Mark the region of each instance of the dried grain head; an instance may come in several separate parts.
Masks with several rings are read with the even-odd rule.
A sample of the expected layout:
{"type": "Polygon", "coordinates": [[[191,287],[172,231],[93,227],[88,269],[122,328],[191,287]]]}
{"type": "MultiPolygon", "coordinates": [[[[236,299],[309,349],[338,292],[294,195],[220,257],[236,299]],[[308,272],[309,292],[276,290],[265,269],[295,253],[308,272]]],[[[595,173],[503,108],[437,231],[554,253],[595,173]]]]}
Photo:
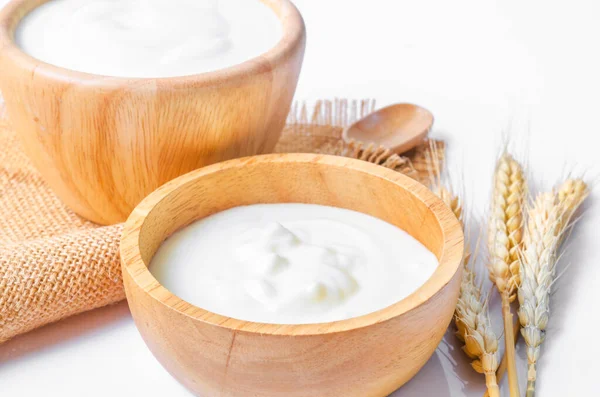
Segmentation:
{"type": "Polygon", "coordinates": [[[489,256],[488,267],[491,281],[494,282],[500,292],[508,295],[511,301],[515,299],[517,286],[520,282],[520,265],[519,254],[522,245],[523,231],[523,209],[525,198],[527,194],[527,187],[522,166],[508,153],[504,153],[497,162],[494,178],[493,194],[488,227],[488,248],[489,256]]]}
{"type": "MultiPolygon", "coordinates": [[[[468,232],[465,228],[466,221],[466,217],[463,210],[463,204],[459,195],[455,194],[448,179],[448,175],[442,176],[441,170],[442,164],[438,161],[440,158],[437,147],[435,142],[430,141],[427,164],[427,168],[429,176],[430,189],[441,199],[452,212],[458,220],[463,228],[466,240],[468,236],[468,232]]],[[[470,251],[467,243],[465,245],[465,250],[463,254],[463,262],[466,266],[470,257],[470,251]]]]}
{"type": "Polygon", "coordinates": [[[450,190],[443,186],[439,186],[433,189],[434,193],[440,197],[444,203],[448,206],[464,228],[463,210],[461,201],[459,197],[453,194],[450,190]]]}
{"type": "Polygon", "coordinates": [[[566,228],[573,217],[578,208],[589,195],[589,189],[587,184],[581,179],[568,179],[555,191],[562,210],[562,217],[561,221],[563,228],[566,228]]]}
{"type": "MultiPolygon", "coordinates": [[[[524,238],[525,246],[522,257],[522,282],[519,288],[518,294],[520,306],[518,314],[522,328],[521,332],[527,346],[528,363],[533,368],[539,357],[540,347],[545,337],[545,332],[549,317],[549,300],[551,287],[555,276],[556,254],[561,231],[561,216],[562,212],[557,195],[553,193],[547,192],[538,195],[528,212],[528,220],[524,238]]],[[[529,375],[529,380],[536,380],[531,378],[533,373],[529,375]]]]}
{"type": "Polygon", "coordinates": [[[491,327],[491,323],[488,315],[486,302],[484,301],[480,287],[476,282],[476,277],[471,264],[464,267],[459,298],[455,313],[455,321],[457,328],[456,336],[465,343],[463,350],[469,357],[473,359],[472,365],[477,372],[490,374],[495,372],[498,366],[498,339],[491,327]]]}
{"type": "MultiPolygon", "coordinates": [[[[464,343],[463,350],[472,360],[472,367],[478,372],[486,374],[486,383],[489,376],[494,378],[493,384],[495,384],[495,372],[498,366],[498,339],[492,329],[485,300],[483,298],[480,285],[477,284],[475,271],[470,260],[471,256],[469,250],[465,249],[463,260],[465,264],[462,276],[459,299],[455,311],[455,322],[457,329],[456,336],[464,343]]],[[[437,162],[431,162],[428,168],[432,190],[451,210],[465,228],[465,217],[460,197],[453,193],[452,189],[445,185],[437,162]]],[[[430,147],[430,158],[435,159],[439,158],[435,153],[435,147],[430,147]]]]}
{"type": "Polygon", "coordinates": [[[529,367],[528,380],[532,386],[536,379],[535,366],[540,356],[540,347],[544,340],[550,313],[549,305],[551,289],[556,277],[557,252],[573,215],[588,195],[588,187],[583,181],[570,179],[565,182],[556,191],[539,194],[528,212],[528,220],[524,238],[524,249],[522,255],[521,275],[522,279],[518,292],[520,306],[518,314],[522,328],[521,332],[527,345],[527,354],[529,367]]]}
{"type": "Polygon", "coordinates": [[[438,150],[435,141],[430,141],[427,157],[427,169],[429,176],[429,181],[432,192],[438,196],[451,210],[464,228],[464,217],[462,203],[460,198],[449,185],[447,173],[444,177],[441,170],[442,164],[440,164],[438,150]]]}

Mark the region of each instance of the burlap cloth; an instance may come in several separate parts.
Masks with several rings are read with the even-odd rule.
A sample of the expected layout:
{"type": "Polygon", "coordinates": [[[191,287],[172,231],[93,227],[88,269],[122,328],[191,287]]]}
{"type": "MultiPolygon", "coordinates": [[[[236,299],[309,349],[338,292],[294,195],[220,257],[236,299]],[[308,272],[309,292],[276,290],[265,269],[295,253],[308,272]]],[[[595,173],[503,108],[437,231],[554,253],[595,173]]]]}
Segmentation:
{"type": "MultiPolygon", "coordinates": [[[[75,314],[117,302],[125,298],[118,254],[121,225],[99,226],[79,217],[62,204],[50,190],[25,156],[7,119],[0,100],[0,343],[16,335],[75,314]]],[[[423,181],[428,179],[430,144],[425,144],[403,157],[393,155],[383,148],[372,147],[356,143],[346,144],[340,140],[342,127],[373,110],[375,105],[373,100],[351,101],[318,101],[309,111],[307,105],[295,104],[288,119],[288,123],[276,149],[277,152],[318,152],[361,158],[408,174],[423,181]]],[[[444,156],[443,143],[434,141],[439,159],[444,156]]]]}

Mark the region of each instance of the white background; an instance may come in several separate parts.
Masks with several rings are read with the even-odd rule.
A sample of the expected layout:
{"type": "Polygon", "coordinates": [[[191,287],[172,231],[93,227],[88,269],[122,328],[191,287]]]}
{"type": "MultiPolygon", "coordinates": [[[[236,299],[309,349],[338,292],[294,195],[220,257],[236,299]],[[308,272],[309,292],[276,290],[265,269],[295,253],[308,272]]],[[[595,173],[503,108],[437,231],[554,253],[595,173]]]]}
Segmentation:
{"type": "MultiPolygon", "coordinates": [[[[597,142],[600,101],[600,44],[600,3],[596,0],[422,0],[418,1],[398,0],[295,0],[307,23],[308,41],[303,71],[297,92],[297,99],[332,97],[377,98],[380,105],[395,102],[415,102],[431,110],[437,118],[433,134],[448,140],[451,170],[463,180],[470,210],[481,215],[487,206],[492,168],[506,130],[520,157],[527,160],[530,173],[540,188],[549,187],[570,171],[585,171],[591,181],[600,175],[597,142]]],[[[189,395],[162,368],[145,347],[124,303],[65,320],[0,345],[0,395],[9,396],[189,395]]],[[[539,366],[538,397],[596,395],[600,360],[598,305],[600,301],[600,249],[596,232],[600,219],[594,191],[563,262],[571,265],[559,282],[552,303],[553,311],[539,366]]],[[[450,331],[425,368],[393,396],[482,396],[483,379],[472,371],[450,331]]],[[[519,350],[521,378],[525,379],[522,346],[519,350]]]]}

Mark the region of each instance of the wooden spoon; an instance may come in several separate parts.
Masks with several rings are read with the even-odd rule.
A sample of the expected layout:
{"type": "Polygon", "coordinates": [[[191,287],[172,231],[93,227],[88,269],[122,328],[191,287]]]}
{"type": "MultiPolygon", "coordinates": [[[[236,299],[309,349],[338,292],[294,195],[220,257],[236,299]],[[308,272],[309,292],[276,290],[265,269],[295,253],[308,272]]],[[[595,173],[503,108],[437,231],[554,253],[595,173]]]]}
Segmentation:
{"type": "Polygon", "coordinates": [[[432,113],[425,109],[416,105],[410,104],[395,104],[380,109],[364,117],[346,128],[343,132],[342,136],[345,141],[354,140],[362,142],[379,144],[391,150],[396,153],[403,153],[415,147],[423,141],[432,127],[434,119],[432,113]]]}

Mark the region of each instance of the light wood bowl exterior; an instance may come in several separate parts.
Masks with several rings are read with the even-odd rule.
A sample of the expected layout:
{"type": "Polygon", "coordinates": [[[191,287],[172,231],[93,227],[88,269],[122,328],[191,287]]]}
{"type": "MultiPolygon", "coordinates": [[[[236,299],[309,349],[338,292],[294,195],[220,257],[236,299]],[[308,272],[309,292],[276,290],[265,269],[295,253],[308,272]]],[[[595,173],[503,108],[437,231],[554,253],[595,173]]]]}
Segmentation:
{"type": "Polygon", "coordinates": [[[284,154],[258,156],[224,162],[193,171],[164,185],[141,202],[132,213],[125,225],[121,246],[123,276],[128,302],[138,329],[154,355],[172,375],[199,396],[313,396],[352,397],[386,396],[412,378],[432,355],[451,320],[458,296],[462,269],[463,236],[459,224],[448,208],[423,185],[399,173],[359,160],[312,154],[284,154]],[[383,219],[405,230],[430,249],[439,258],[439,266],[430,279],[406,299],[379,311],[356,318],[328,323],[300,325],[280,325],[249,322],[221,316],[191,305],[171,293],[154,278],[147,267],[160,244],[175,231],[196,220],[238,205],[284,202],[314,203],[356,210],[383,219]]]}
{"type": "Polygon", "coordinates": [[[124,221],[135,206],[148,194],[169,180],[205,165],[232,158],[271,152],[279,137],[289,110],[301,68],[306,39],[304,23],[297,9],[287,0],[261,0],[277,14],[282,23],[283,36],[280,42],[265,54],[238,65],[213,72],[175,78],[116,78],[77,72],[44,63],[26,54],[16,46],[13,39],[15,28],[24,15],[47,0],[12,0],[0,14],[0,86],[11,122],[18,133],[27,154],[60,199],[81,216],[100,224],[110,224],[124,221]]]}

